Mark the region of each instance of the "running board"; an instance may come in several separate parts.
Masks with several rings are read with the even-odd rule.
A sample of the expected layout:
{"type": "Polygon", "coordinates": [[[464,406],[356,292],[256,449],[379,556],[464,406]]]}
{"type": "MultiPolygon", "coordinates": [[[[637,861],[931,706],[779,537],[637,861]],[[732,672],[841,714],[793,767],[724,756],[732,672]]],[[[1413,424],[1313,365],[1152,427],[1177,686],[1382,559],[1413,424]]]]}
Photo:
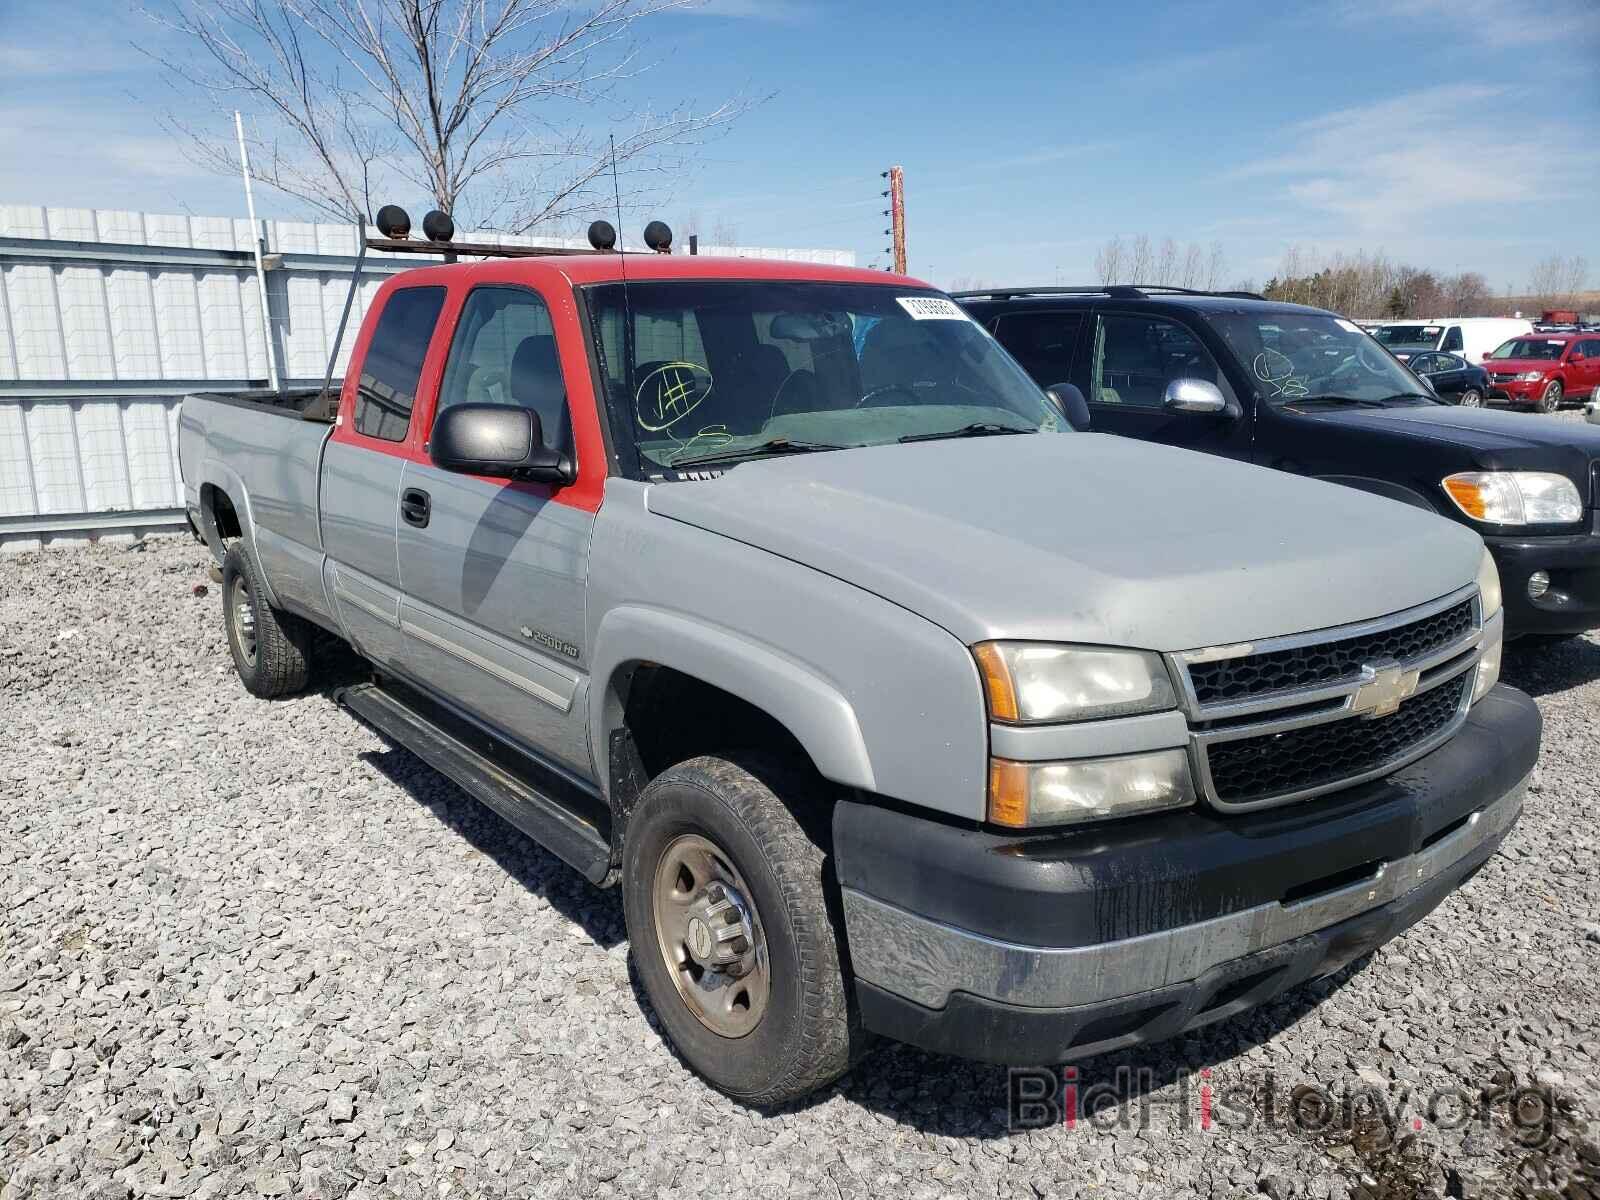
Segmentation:
{"type": "Polygon", "coordinates": [[[364,683],[338,689],[333,698],[385,737],[401,745],[585,876],[591,883],[600,884],[609,872],[611,853],[608,842],[595,827],[547,791],[538,789],[526,778],[476,750],[396,693],[376,683],[364,683]]]}

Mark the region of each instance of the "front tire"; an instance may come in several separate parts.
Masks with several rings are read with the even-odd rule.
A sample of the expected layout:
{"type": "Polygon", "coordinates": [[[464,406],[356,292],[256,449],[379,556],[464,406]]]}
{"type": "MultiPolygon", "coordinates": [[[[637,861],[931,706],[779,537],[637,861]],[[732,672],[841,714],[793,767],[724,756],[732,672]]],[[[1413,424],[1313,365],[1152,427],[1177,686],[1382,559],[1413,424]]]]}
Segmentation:
{"type": "Polygon", "coordinates": [[[312,626],[300,618],[274,609],[267,603],[253,561],[238,542],[228,548],[223,563],[223,607],[227,639],[236,670],[246,689],[254,696],[271,699],[301,691],[308,679],[312,626]]]}
{"type": "Polygon", "coordinates": [[[1460,407],[1475,408],[1482,407],[1482,395],[1477,389],[1469,388],[1461,393],[1458,402],[1460,407]]]}
{"type": "Polygon", "coordinates": [[[796,1100],[832,1082],[847,1070],[865,1042],[849,1001],[849,981],[842,935],[828,907],[831,873],[823,850],[803,829],[778,792],[794,802],[821,802],[808,794],[806,777],[760,763],[707,756],[690,760],[661,773],[644,791],[626,829],[622,880],[625,917],[636,971],[666,1034],[687,1063],[714,1086],[739,1101],[764,1107],[796,1100]]]}
{"type": "Polygon", "coordinates": [[[1537,411],[1547,414],[1557,412],[1560,408],[1563,397],[1563,386],[1560,380],[1551,380],[1541,394],[1536,404],[1537,411]]]}

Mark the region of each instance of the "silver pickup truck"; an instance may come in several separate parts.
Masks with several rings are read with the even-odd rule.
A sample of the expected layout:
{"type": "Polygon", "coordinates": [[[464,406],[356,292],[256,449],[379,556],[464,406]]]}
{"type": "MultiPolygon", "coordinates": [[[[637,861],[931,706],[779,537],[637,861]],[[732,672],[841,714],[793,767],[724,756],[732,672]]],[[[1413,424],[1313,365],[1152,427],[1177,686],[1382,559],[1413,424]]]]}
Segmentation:
{"type": "Polygon", "coordinates": [[[1518,816],[1541,734],[1537,708],[1498,680],[1503,619],[1496,569],[1473,531],[1388,500],[1210,456],[1073,430],[1082,396],[1044,391],[944,295],[903,276],[809,265],[605,253],[422,268],[387,280],[369,309],[338,395],[195,395],[184,402],[179,439],[189,513],[222,566],[225,632],[244,686],[264,698],[304,687],[317,628],[339,636],[371,664],[372,680],[338,692],[340,702],[601,885],[620,884],[636,969],[665,1030],[690,1065],[730,1095],[760,1106],[801,1096],[841,1075],[874,1034],[997,1063],[1057,1063],[1170,1036],[1227,1017],[1350,963],[1422,917],[1490,857],[1518,816]]]}

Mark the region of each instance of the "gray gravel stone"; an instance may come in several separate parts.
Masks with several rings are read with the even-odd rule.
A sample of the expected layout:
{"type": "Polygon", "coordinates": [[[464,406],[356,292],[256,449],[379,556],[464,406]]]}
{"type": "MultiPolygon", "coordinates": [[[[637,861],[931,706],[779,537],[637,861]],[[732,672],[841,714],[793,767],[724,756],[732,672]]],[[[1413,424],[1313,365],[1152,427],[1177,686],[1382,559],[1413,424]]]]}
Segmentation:
{"type": "Polygon", "coordinates": [[[775,1114],[750,1114],[686,1073],[636,999],[617,893],[597,891],[406,753],[390,746],[331,703],[331,688],[362,676],[352,655],[323,655],[314,691],[286,702],[257,702],[237,684],[223,644],[217,596],[195,597],[209,559],[187,540],[154,539],[142,554],[104,546],[0,558],[0,1200],[143,1196],[368,1198],[681,1195],[748,1196],[1258,1196],[1263,1183],[1299,1197],[1560,1194],[1600,1178],[1599,990],[1600,842],[1594,798],[1600,769],[1600,641],[1507,651],[1506,676],[1538,697],[1546,740],[1524,817],[1502,853],[1420,925],[1368,960],[1266,1007],[1167,1044],[1080,1064],[1080,1092],[1098,1084],[1123,1099],[1108,1121],[1007,1134],[1005,1071],[887,1046],[814,1101],[775,1114]],[[1517,1143],[1503,1103],[1487,1124],[1428,1111],[1436,1094],[1473,1113],[1483,1092],[1534,1086],[1538,1072],[1553,1098],[1552,1138],[1533,1151],[1517,1143]],[[1386,1109],[1318,1132],[1295,1125],[1293,1095],[1309,1086],[1340,1100],[1363,1088],[1386,1109]],[[1200,1128],[1203,1086],[1212,1121],[1200,1128]]]}

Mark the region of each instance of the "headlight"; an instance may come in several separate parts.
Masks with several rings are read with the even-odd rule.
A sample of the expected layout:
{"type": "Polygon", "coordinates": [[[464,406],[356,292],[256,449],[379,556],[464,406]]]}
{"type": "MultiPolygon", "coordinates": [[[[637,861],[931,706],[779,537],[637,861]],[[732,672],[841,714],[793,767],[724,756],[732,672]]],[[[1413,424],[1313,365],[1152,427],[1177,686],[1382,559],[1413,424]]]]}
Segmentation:
{"type": "Polygon", "coordinates": [[[1021,762],[997,758],[990,761],[988,812],[990,822],[1016,828],[1073,823],[1185,807],[1196,800],[1186,753],[1181,748],[1140,754],[1065,762],[1021,762]]]}
{"type": "Polygon", "coordinates": [[[972,648],[983,679],[991,719],[1007,722],[1064,722],[1125,715],[1176,708],[1176,696],[1160,656],[1142,651],[1020,642],[985,642],[972,648]]]}
{"type": "Polygon", "coordinates": [[[1441,485],[1460,510],[1473,519],[1489,523],[1508,525],[1574,523],[1583,517],[1583,504],[1577,489],[1567,477],[1555,473],[1514,471],[1460,472],[1445,478],[1441,485]]]}
{"type": "Polygon", "coordinates": [[[1516,380],[1532,382],[1543,379],[1545,373],[1540,370],[1532,370],[1522,372],[1516,375],[1516,380]]]}
{"type": "Polygon", "coordinates": [[[1482,607],[1482,618],[1485,623],[1502,608],[1502,594],[1497,566],[1489,550],[1485,548],[1482,554],[1476,580],[1480,594],[1482,607]]]}
{"type": "Polygon", "coordinates": [[[1485,632],[1473,687],[1472,703],[1476,703],[1490,691],[1500,677],[1503,643],[1503,619],[1497,618],[1486,625],[1485,632]]]}

